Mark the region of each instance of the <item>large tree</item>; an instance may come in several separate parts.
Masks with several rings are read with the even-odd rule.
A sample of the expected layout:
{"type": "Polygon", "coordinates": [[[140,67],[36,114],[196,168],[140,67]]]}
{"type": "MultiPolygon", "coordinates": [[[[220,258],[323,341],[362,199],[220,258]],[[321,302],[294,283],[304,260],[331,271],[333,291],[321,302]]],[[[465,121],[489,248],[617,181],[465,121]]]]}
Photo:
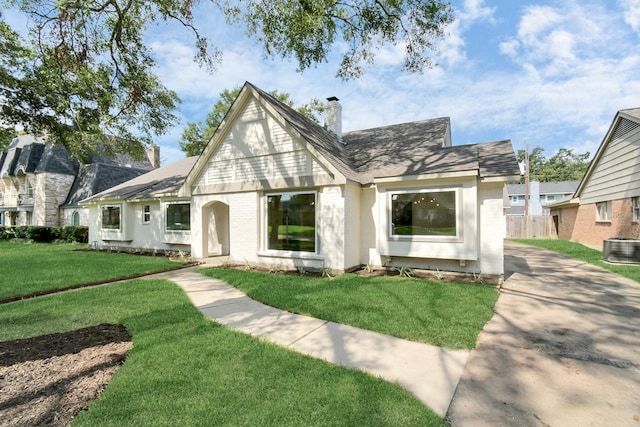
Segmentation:
{"type": "MultiPolygon", "coordinates": [[[[183,130],[179,144],[182,151],[188,156],[195,156],[200,155],[222,121],[236,98],[241,91],[241,87],[237,87],[231,90],[225,89],[219,94],[219,98],[203,122],[188,122],[183,130]]],[[[309,103],[298,107],[297,110],[314,121],[317,121],[315,114],[321,112],[323,107],[319,99],[312,99],[309,103]]],[[[292,107],[294,103],[291,99],[289,93],[280,93],[276,90],[269,93],[282,102],[292,107]]]]}
{"type": "Polygon", "coordinates": [[[362,74],[364,64],[373,63],[377,49],[385,45],[402,45],[405,53],[403,68],[409,71],[418,71],[433,65],[430,56],[436,49],[434,43],[444,36],[445,27],[454,20],[449,2],[438,0],[366,0],[339,2],[332,0],[214,0],[202,5],[196,0],[0,0],[3,7],[17,8],[28,15],[29,31],[27,39],[23,39],[0,18],[0,123],[23,126],[27,132],[46,133],[52,141],[65,145],[76,157],[83,158],[94,149],[97,140],[110,144],[114,149],[141,154],[143,146],[176,122],[174,111],[179,100],[175,93],[167,89],[154,73],[154,56],[142,38],[152,24],[177,23],[193,33],[197,51],[196,60],[212,69],[221,61],[220,51],[205,38],[195,24],[194,11],[224,15],[229,25],[240,26],[263,47],[266,55],[296,59],[300,71],[327,60],[335,43],[347,46],[336,74],[343,79],[356,78],[362,74]]]}
{"type": "MultiPolygon", "coordinates": [[[[529,154],[529,172],[530,180],[545,182],[581,180],[583,177],[589,165],[589,161],[590,153],[575,154],[572,149],[561,148],[554,155],[547,159],[543,154],[544,149],[536,145],[529,154]]],[[[525,150],[518,150],[517,158],[520,163],[525,162],[525,150]]],[[[524,183],[524,176],[520,179],[524,183]]]]}

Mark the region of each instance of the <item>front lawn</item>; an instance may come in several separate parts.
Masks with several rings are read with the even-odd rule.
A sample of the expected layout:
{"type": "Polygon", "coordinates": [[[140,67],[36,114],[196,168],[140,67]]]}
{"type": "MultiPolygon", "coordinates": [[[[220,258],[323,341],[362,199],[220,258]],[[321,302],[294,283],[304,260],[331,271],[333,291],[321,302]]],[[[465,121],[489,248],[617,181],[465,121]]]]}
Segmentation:
{"type": "Polygon", "coordinates": [[[435,281],[394,277],[363,277],[352,274],[341,275],[331,280],[320,278],[270,274],[251,271],[215,268],[199,270],[204,274],[226,281],[256,300],[287,311],[354,326],[406,339],[454,349],[474,349],[480,331],[493,315],[493,308],[500,294],[495,287],[480,285],[447,283],[435,281]]]}
{"type": "MultiPolygon", "coordinates": [[[[299,354],[262,340],[230,330],[204,318],[175,284],[161,280],[136,280],[0,305],[0,341],[67,331],[102,323],[121,323],[133,335],[133,347],[127,359],[100,397],[74,421],[73,426],[167,426],[224,425],[241,426],[321,426],[334,425],[357,426],[443,426],[445,422],[399,386],[354,370],[350,370],[299,354]]],[[[75,264],[74,268],[81,271],[88,265],[84,262],[75,264]]],[[[22,277],[26,283],[32,276],[27,270],[22,277]]]]}
{"type": "Polygon", "coordinates": [[[65,244],[25,243],[8,240],[0,240],[0,299],[80,284],[118,278],[164,270],[176,266],[176,262],[163,257],[142,256],[92,251],[76,251],[88,246],[77,244],[65,244]]]}
{"type": "Polygon", "coordinates": [[[579,243],[564,240],[538,239],[509,239],[512,241],[551,250],[591,264],[611,271],[638,282],[640,282],[640,266],[635,265],[613,264],[603,262],[603,252],[595,249],[590,248],[579,243]]]}

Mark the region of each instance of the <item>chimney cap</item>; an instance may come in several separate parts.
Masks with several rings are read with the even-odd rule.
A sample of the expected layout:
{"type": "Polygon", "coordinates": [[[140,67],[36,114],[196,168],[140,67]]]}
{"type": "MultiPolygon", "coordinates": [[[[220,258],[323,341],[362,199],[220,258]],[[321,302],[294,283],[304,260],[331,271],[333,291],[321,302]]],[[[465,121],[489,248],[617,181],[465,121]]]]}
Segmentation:
{"type": "Polygon", "coordinates": [[[339,101],[339,99],[337,97],[333,96],[326,98],[328,102],[329,101],[339,101]]]}

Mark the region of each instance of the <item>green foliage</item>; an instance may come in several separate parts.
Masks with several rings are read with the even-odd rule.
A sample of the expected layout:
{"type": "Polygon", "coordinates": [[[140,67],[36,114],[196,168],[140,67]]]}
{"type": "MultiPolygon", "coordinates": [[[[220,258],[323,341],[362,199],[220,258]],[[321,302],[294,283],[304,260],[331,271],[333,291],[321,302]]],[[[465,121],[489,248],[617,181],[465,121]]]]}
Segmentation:
{"type": "Polygon", "coordinates": [[[371,273],[375,270],[375,266],[374,265],[373,260],[369,260],[366,265],[365,264],[362,268],[368,272],[371,273]]]}
{"type": "Polygon", "coordinates": [[[205,274],[228,282],[256,300],[290,312],[313,316],[317,318],[358,327],[414,341],[452,348],[474,348],[479,333],[492,316],[499,293],[495,287],[392,277],[364,277],[353,274],[338,275],[329,281],[320,277],[284,275],[276,276],[263,273],[207,268],[199,271],[205,274]]]}
{"type": "Polygon", "coordinates": [[[154,65],[150,51],[143,41],[144,32],[150,23],[174,13],[180,16],[178,10],[163,10],[145,2],[132,2],[120,8],[116,2],[106,2],[103,6],[89,2],[67,2],[47,3],[15,0],[3,2],[8,6],[16,7],[29,16],[30,27],[29,40],[23,40],[0,20],[0,61],[3,71],[0,75],[0,95],[3,99],[1,114],[2,122],[8,125],[24,127],[25,131],[34,134],[46,134],[50,141],[65,146],[73,156],[83,160],[96,151],[97,142],[105,152],[120,151],[142,159],[145,145],[176,121],[174,113],[178,99],[175,93],[165,88],[153,73],[154,65]]]}
{"type": "Polygon", "coordinates": [[[446,27],[454,20],[450,3],[440,0],[408,0],[386,1],[368,0],[350,3],[321,0],[289,0],[259,1],[233,0],[203,4],[196,1],[168,0],[133,1],[125,0],[71,1],[42,2],[35,0],[2,0],[2,8],[17,8],[28,17],[28,39],[24,40],[0,18],[0,91],[2,124],[11,127],[19,125],[31,134],[46,134],[50,141],[64,145],[74,157],[84,159],[95,150],[98,142],[108,149],[142,157],[144,147],[178,120],[174,114],[179,98],[157,78],[152,52],[145,40],[146,31],[154,25],[178,24],[194,35],[197,53],[194,60],[213,71],[221,59],[220,51],[201,35],[194,22],[194,12],[222,14],[230,25],[243,27],[263,47],[266,55],[296,59],[300,71],[326,60],[334,46],[346,47],[337,75],[345,79],[359,77],[363,72],[363,65],[374,62],[377,50],[386,45],[403,45],[405,50],[404,69],[415,73],[433,65],[429,55],[436,51],[435,42],[444,37],[446,27]]]}
{"type": "Polygon", "coordinates": [[[20,240],[0,240],[0,298],[14,296],[86,283],[119,278],[145,273],[161,271],[176,267],[176,262],[163,257],[142,256],[95,251],[77,250],[86,248],[77,244],[49,244],[39,243],[25,244],[20,240]]]}
{"type": "Polygon", "coordinates": [[[325,264],[323,263],[320,269],[321,275],[322,278],[326,278],[330,280],[332,280],[334,277],[332,270],[330,266],[325,266],[325,264]]]}
{"type": "MultiPolygon", "coordinates": [[[[0,152],[6,150],[12,140],[17,136],[17,132],[14,129],[10,128],[5,128],[1,126],[0,127],[0,152]]],[[[1,70],[0,73],[2,73],[1,70]]]]}
{"type": "Polygon", "coordinates": [[[269,272],[273,274],[278,274],[282,272],[282,265],[280,264],[275,264],[270,267],[269,272]]]}
{"type": "Polygon", "coordinates": [[[413,278],[414,276],[414,272],[412,268],[404,266],[400,266],[402,267],[397,267],[396,269],[399,273],[400,277],[409,278],[413,278]]]}
{"type": "MultiPolygon", "coordinates": [[[[241,87],[236,87],[232,90],[225,89],[219,94],[219,98],[203,122],[187,122],[186,126],[183,130],[179,144],[182,151],[188,156],[196,156],[200,155],[207,145],[226,115],[231,106],[241,91],[241,87]]],[[[312,99],[309,103],[301,106],[297,110],[312,120],[317,121],[315,114],[323,110],[323,104],[318,99],[312,99]]],[[[269,93],[280,101],[292,107],[294,104],[288,93],[281,93],[273,91],[269,93]]]]}
{"type": "MultiPolygon", "coordinates": [[[[574,154],[572,149],[561,148],[556,154],[547,159],[543,156],[544,149],[538,146],[529,152],[529,162],[530,180],[542,182],[549,182],[581,180],[589,166],[589,161],[590,153],[574,154]]],[[[525,162],[525,150],[518,150],[517,158],[519,162],[525,162]]],[[[521,182],[524,182],[525,177],[521,177],[521,182]]]]}
{"type": "MultiPolygon", "coordinates": [[[[444,426],[448,424],[400,386],[361,372],[334,365],[224,327],[205,318],[193,305],[179,287],[168,281],[147,279],[92,288],[4,305],[0,311],[0,340],[23,338],[56,332],[64,332],[102,323],[123,324],[132,336],[133,346],[124,363],[99,397],[73,421],[73,426],[306,426],[444,426]]],[[[26,274],[22,279],[28,281],[34,275],[26,274]]]]}
{"type": "Polygon", "coordinates": [[[230,2],[226,13],[232,22],[246,25],[250,34],[255,36],[268,54],[285,58],[295,58],[301,71],[326,60],[332,46],[338,42],[346,47],[337,75],[344,79],[358,78],[364,73],[363,65],[373,63],[378,49],[385,44],[404,45],[405,55],[402,66],[406,70],[416,72],[432,66],[432,61],[424,52],[437,50],[433,41],[443,38],[445,27],[454,20],[452,9],[448,2],[436,0],[418,0],[339,2],[323,0],[274,0],[269,2],[257,1],[245,1],[242,6],[230,2]]]}
{"type": "Polygon", "coordinates": [[[14,226],[12,227],[0,227],[0,239],[23,239],[30,240],[34,242],[45,243],[49,243],[58,241],[72,243],[88,243],[88,227],[84,226],[68,226],[60,227],[38,226],[14,226]]]}

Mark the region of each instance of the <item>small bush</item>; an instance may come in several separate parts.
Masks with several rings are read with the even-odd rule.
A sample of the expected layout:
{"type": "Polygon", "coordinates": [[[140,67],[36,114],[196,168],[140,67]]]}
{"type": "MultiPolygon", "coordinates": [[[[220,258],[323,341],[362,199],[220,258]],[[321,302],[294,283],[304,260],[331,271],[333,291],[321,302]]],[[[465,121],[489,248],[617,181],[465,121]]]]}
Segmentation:
{"type": "Polygon", "coordinates": [[[88,243],[88,227],[84,226],[44,227],[46,226],[13,226],[11,227],[0,227],[0,239],[17,239],[28,240],[41,243],[63,242],[68,243],[88,243]]]}

